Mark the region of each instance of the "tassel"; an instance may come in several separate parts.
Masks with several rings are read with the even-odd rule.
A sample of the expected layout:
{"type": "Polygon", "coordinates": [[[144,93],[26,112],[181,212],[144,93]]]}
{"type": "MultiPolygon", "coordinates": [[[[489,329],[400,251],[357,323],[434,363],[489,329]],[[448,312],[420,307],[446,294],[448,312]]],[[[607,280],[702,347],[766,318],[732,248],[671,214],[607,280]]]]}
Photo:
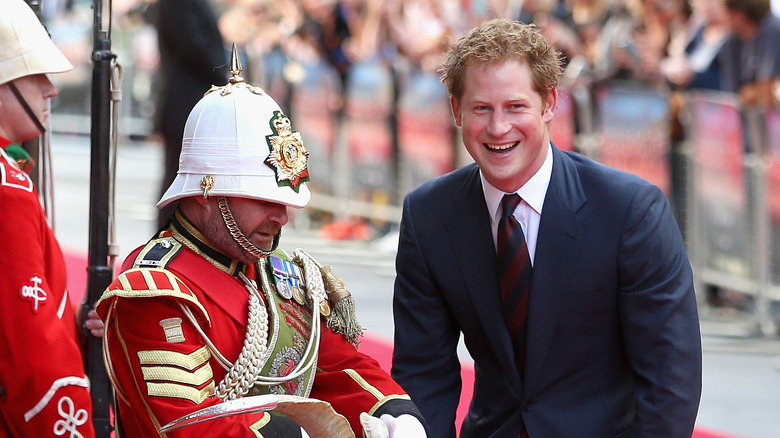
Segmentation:
{"type": "Polygon", "coordinates": [[[359,337],[362,336],[364,330],[357,321],[355,304],[350,292],[346,289],[344,281],[332,274],[330,266],[323,266],[320,268],[328,297],[331,304],[332,310],[326,321],[326,327],[337,333],[341,334],[352,344],[357,348],[359,344],[359,337]]]}

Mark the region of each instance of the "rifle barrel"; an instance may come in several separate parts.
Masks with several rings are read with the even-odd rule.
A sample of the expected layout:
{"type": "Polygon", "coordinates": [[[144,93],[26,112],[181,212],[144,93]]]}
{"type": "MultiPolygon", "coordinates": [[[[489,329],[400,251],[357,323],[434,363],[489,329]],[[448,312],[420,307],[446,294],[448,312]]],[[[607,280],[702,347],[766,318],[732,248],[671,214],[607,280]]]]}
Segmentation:
{"type": "MultiPolygon", "coordinates": [[[[95,0],[95,35],[92,59],[93,65],[91,104],[91,159],[89,225],[87,284],[87,300],[85,312],[92,308],[112,280],[113,270],[109,263],[109,251],[108,232],[109,228],[110,148],[111,119],[110,92],[111,63],[116,57],[110,50],[110,42],[109,33],[99,27],[102,21],[100,14],[101,0],[95,0]]],[[[102,341],[87,331],[86,365],[91,384],[93,419],[96,436],[108,438],[112,430],[110,419],[110,406],[112,398],[112,392],[103,360],[102,341]]]]}

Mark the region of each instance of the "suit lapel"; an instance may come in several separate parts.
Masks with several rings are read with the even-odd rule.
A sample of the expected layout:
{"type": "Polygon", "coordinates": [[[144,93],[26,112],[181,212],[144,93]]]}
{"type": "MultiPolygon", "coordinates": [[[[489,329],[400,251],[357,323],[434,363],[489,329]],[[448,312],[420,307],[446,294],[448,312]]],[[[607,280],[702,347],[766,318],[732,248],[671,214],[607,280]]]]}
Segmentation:
{"type": "Polygon", "coordinates": [[[577,170],[570,158],[553,146],[553,170],[541,217],[536,250],[529,308],[527,357],[524,381],[529,383],[524,394],[527,399],[533,391],[533,382],[537,381],[544,365],[566,295],[572,281],[569,267],[574,266],[583,255],[582,243],[587,224],[575,214],[586,201],[577,170]]]}
{"type": "Polygon", "coordinates": [[[514,365],[510,338],[502,318],[496,316],[502,314],[496,267],[497,260],[491,232],[489,215],[481,185],[478,168],[474,164],[473,171],[468,173],[460,189],[454,193],[453,203],[454,207],[454,216],[459,220],[447,221],[447,229],[457,263],[457,270],[463,277],[465,287],[472,301],[475,313],[489,335],[488,340],[501,360],[501,365],[517,390],[521,393],[521,382],[514,365]]]}

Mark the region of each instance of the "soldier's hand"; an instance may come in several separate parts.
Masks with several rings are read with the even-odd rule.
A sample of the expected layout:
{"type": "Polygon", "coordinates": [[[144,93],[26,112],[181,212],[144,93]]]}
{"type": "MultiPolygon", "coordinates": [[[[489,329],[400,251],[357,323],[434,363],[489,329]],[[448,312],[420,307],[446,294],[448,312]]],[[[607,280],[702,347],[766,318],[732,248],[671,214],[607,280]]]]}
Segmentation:
{"type": "Polygon", "coordinates": [[[411,415],[405,414],[395,417],[385,414],[378,418],[370,415],[364,412],[359,415],[365,438],[423,438],[427,437],[425,430],[422,424],[418,419],[411,415]]]}
{"type": "Polygon", "coordinates": [[[84,322],[84,326],[93,336],[98,338],[102,338],[104,333],[104,323],[99,317],[97,313],[93,308],[88,312],[86,321],[84,322]]]}

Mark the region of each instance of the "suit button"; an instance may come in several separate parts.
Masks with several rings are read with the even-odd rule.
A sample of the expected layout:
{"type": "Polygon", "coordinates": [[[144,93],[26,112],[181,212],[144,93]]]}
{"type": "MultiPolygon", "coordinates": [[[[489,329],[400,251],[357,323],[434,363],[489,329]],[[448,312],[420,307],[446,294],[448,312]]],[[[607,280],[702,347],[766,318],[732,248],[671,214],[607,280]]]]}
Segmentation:
{"type": "Polygon", "coordinates": [[[524,405],[522,409],[525,413],[526,412],[530,411],[531,408],[533,404],[534,403],[530,402],[524,405]]]}

